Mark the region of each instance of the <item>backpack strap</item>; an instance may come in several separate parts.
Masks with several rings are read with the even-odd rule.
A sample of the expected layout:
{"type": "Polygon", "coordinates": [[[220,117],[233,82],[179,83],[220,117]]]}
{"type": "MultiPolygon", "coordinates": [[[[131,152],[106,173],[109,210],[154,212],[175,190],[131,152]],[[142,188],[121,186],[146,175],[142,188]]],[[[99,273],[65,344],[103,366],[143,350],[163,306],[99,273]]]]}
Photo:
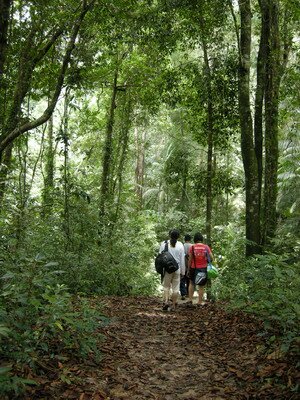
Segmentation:
{"type": "Polygon", "coordinates": [[[211,263],[211,260],[208,249],[206,246],[206,258],[208,263],[211,263]]]}
{"type": "Polygon", "coordinates": [[[194,267],[196,270],[196,259],[194,249],[194,245],[192,245],[192,251],[194,262],[194,267]]]}
{"type": "MultiPolygon", "coordinates": [[[[168,252],[168,242],[169,241],[165,240],[165,247],[163,251],[164,252],[168,252]]],[[[161,275],[161,282],[162,284],[163,280],[165,274],[165,270],[163,270],[163,273],[161,275]]]]}
{"type": "Polygon", "coordinates": [[[164,251],[167,252],[168,252],[168,242],[167,239],[165,242],[165,246],[164,251]]]}

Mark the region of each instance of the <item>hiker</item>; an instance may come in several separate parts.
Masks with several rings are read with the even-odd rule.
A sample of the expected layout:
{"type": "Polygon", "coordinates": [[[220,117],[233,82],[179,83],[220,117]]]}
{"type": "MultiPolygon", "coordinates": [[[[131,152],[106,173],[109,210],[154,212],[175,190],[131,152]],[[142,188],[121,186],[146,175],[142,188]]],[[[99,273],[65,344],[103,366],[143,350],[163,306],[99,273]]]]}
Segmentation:
{"type": "MultiPolygon", "coordinates": [[[[180,287],[180,276],[185,274],[185,266],[184,247],[182,242],[178,241],[180,234],[178,230],[174,229],[169,232],[170,239],[167,241],[168,245],[168,251],[174,258],[178,262],[179,268],[175,272],[171,273],[165,272],[163,279],[163,310],[166,311],[171,310],[175,311],[180,287]],[[170,297],[170,289],[172,289],[172,294],[170,297]],[[170,305],[169,298],[171,298],[171,303],[170,305]]],[[[165,248],[165,242],[162,242],[160,248],[159,252],[161,253],[165,248]]]]}
{"type": "Polygon", "coordinates": [[[185,274],[181,275],[180,282],[180,289],[181,299],[184,300],[188,294],[189,280],[188,275],[187,277],[188,271],[188,264],[189,250],[192,244],[191,245],[191,240],[192,238],[190,234],[186,234],[184,238],[184,242],[185,262],[185,274]]]}
{"type": "Polygon", "coordinates": [[[189,266],[189,299],[188,306],[191,306],[193,303],[193,298],[195,286],[198,286],[198,304],[203,305],[205,304],[204,299],[204,289],[207,282],[207,265],[209,261],[213,261],[213,255],[211,250],[209,246],[203,243],[203,236],[200,232],[196,232],[194,236],[194,245],[190,246],[189,253],[188,268],[189,266]]]}

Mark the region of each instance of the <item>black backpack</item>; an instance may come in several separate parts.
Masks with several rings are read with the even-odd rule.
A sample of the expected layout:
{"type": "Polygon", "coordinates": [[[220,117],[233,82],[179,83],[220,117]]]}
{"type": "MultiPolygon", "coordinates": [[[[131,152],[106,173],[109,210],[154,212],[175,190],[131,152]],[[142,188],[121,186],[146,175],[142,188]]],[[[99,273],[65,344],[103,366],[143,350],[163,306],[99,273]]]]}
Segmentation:
{"type": "Polygon", "coordinates": [[[164,275],[165,272],[170,273],[172,273],[178,270],[179,266],[177,262],[173,256],[168,252],[168,243],[169,242],[165,241],[165,247],[163,251],[159,254],[156,256],[155,263],[155,267],[158,274],[164,275]]]}

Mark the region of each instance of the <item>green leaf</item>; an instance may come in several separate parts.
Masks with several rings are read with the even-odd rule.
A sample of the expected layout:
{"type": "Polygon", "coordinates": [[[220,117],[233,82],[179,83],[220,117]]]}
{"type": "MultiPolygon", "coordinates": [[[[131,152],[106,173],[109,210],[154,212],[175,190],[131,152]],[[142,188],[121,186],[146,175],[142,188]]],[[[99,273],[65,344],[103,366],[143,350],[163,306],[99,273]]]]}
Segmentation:
{"type": "Polygon", "coordinates": [[[8,272],[4,274],[1,278],[1,279],[6,280],[11,279],[15,277],[15,274],[13,272],[9,271],[8,272]]]}
{"type": "Polygon", "coordinates": [[[2,375],[7,374],[10,370],[11,372],[11,367],[0,367],[0,375],[2,375]]]}
{"type": "Polygon", "coordinates": [[[35,381],[30,379],[22,379],[20,381],[24,384],[33,385],[37,385],[39,384],[35,381]]]}
{"type": "Polygon", "coordinates": [[[0,325],[0,336],[5,336],[5,337],[9,336],[9,335],[11,331],[9,328],[4,325],[0,325]]]}
{"type": "Polygon", "coordinates": [[[60,264],[57,262],[51,261],[53,262],[48,262],[48,263],[44,265],[44,267],[48,267],[57,266],[60,264]]]}
{"type": "Polygon", "coordinates": [[[57,321],[53,324],[56,325],[60,330],[64,331],[64,329],[62,325],[59,321],[57,321]]]}

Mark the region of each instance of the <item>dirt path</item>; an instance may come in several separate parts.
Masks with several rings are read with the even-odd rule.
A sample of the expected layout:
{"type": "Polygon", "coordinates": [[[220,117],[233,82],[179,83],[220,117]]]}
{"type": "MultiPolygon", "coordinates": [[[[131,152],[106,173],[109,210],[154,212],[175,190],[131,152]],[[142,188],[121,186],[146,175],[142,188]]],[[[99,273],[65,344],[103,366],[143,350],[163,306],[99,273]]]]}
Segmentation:
{"type": "Polygon", "coordinates": [[[105,302],[105,313],[112,317],[112,321],[103,331],[107,339],[103,345],[104,358],[100,378],[97,383],[103,398],[114,400],[125,399],[193,400],[226,399],[296,399],[297,395],[286,389],[284,383],[287,378],[288,366],[283,362],[266,358],[263,352],[262,326],[254,318],[240,313],[228,314],[219,305],[211,304],[190,309],[182,301],[175,312],[162,312],[160,300],[156,298],[107,298],[105,302]]]}
{"type": "Polygon", "coordinates": [[[258,320],[241,312],[229,313],[219,304],[210,304],[200,307],[188,308],[184,302],[180,302],[175,312],[162,312],[160,299],[153,297],[104,297],[93,300],[91,306],[101,303],[103,307],[102,313],[109,317],[109,323],[96,334],[104,336],[101,345],[102,360],[98,363],[93,362],[92,358],[81,363],[71,358],[58,366],[59,371],[53,371],[52,377],[41,378],[39,387],[33,390],[31,394],[26,400],[47,399],[108,400],[197,400],[250,399],[295,400],[300,398],[295,391],[296,381],[300,376],[295,367],[297,361],[280,359],[276,353],[271,354],[266,352],[262,326],[258,320]]]}

